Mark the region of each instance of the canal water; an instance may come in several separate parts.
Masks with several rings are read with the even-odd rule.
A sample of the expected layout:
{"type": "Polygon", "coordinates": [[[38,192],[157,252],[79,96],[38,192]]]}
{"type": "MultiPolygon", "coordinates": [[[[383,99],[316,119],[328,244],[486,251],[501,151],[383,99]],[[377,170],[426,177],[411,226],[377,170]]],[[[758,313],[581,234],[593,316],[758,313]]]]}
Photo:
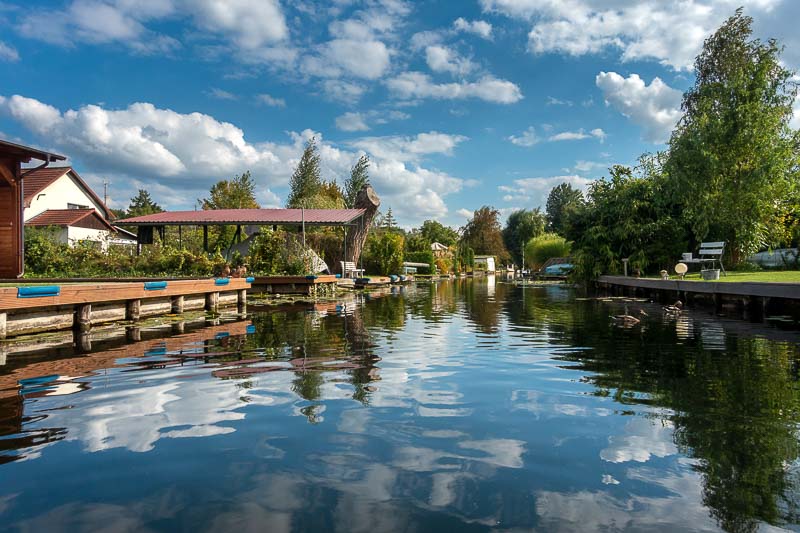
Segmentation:
{"type": "Polygon", "coordinates": [[[0,374],[0,529],[16,531],[365,531],[743,531],[797,529],[800,496],[798,334],[690,310],[675,317],[649,301],[580,298],[564,287],[522,288],[490,278],[401,287],[316,305],[252,308],[249,318],[172,334],[142,335],[143,340],[80,355],[61,348],[8,356],[0,374]],[[625,328],[609,316],[642,309],[642,322],[625,328]]]}

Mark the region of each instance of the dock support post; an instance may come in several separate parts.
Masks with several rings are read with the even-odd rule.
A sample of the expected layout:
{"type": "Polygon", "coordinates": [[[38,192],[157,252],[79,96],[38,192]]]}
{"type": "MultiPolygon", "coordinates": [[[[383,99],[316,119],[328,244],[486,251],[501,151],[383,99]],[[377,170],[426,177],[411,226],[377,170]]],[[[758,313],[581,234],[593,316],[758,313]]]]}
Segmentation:
{"type": "Polygon", "coordinates": [[[76,330],[83,333],[87,332],[91,330],[91,304],[85,303],[87,304],[80,304],[76,306],[75,321],[74,325],[76,330]]]}
{"type": "Polygon", "coordinates": [[[0,312],[0,340],[6,339],[7,335],[7,312],[0,312]]]}
{"type": "Polygon", "coordinates": [[[247,308],[247,289],[241,289],[237,291],[237,310],[239,314],[246,314],[247,308]]]}
{"type": "Polygon", "coordinates": [[[214,313],[216,313],[218,309],[219,296],[219,292],[213,292],[211,293],[207,293],[205,297],[206,298],[205,305],[205,310],[214,313]]]}
{"type": "Polygon", "coordinates": [[[137,299],[135,300],[130,300],[126,302],[126,320],[133,321],[138,321],[140,318],[141,301],[137,299]]]}
{"type": "Polygon", "coordinates": [[[714,293],[713,296],[714,309],[716,314],[717,314],[721,313],[722,309],[722,298],[720,294],[718,293],[714,293]]]}
{"type": "Polygon", "coordinates": [[[88,332],[78,331],[74,331],[74,341],[77,348],[79,352],[84,353],[89,353],[92,349],[91,336],[88,332]]]}
{"type": "Polygon", "coordinates": [[[0,366],[3,366],[7,364],[7,358],[9,349],[7,344],[3,343],[4,344],[0,344],[0,366]]]}
{"type": "Polygon", "coordinates": [[[768,316],[768,310],[769,306],[770,298],[765,296],[761,298],[761,317],[762,321],[766,321],[768,316]]]}
{"type": "Polygon", "coordinates": [[[137,342],[141,341],[141,329],[138,327],[130,327],[126,329],[126,338],[128,342],[137,342]]]}
{"type": "Polygon", "coordinates": [[[184,296],[176,296],[172,298],[172,314],[182,314],[184,311],[184,296]]]}
{"type": "Polygon", "coordinates": [[[172,324],[172,332],[175,334],[183,334],[185,331],[185,322],[183,321],[179,321],[181,322],[176,322],[172,324]]]}

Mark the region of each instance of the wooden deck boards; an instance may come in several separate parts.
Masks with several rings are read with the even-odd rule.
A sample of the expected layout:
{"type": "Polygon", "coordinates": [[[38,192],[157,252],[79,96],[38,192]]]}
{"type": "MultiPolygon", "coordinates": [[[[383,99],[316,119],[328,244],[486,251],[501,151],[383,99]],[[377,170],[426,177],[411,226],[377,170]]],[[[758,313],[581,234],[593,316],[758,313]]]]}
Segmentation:
{"type": "Polygon", "coordinates": [[[171,297],[235,291],[250,288],[251,284],[244,278],[230,278],[226,285],[217,285],[213,279],[169,281],[163,290],[146,290],[144,282],[92,283],[69,285],[60,285],[60,295],[31,298],[19,298],[17,286],[0,288],[0,312],[21,309],[33,309],[39,307],[48,307],[92,303],[98,303],[171,297]]]}
{"type": "Polygon", "coordinates": [[[726,282],[648,279],[619,276],[599,276],[597,283],[601,286],[615,286],[659,290],[677,291],[702,294],[749,297],[778,298],[800,300],[800,283],[745,282],[726,282]]]}

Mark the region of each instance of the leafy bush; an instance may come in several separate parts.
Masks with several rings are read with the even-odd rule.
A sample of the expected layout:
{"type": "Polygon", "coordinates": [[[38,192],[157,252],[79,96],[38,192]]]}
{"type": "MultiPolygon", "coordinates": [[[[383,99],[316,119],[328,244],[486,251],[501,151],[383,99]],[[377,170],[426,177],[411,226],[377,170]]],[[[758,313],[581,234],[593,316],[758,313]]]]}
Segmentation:
{"type": "Polygon", "coordinates": [[[425,251],[407,252],[406,251],[404,260],[410,262],[426,263],[429,265],[430,273],[433,273],[436,266],[436,262],[432,251],[429,249],[425,251]]]}
{"type": "Polygon", "coordinates": [[[392,232],[385,231],[378,233],[371,233],[368,238],[363,255],[363,261],[367,273],[384,275],[395,274],[401,272],[404,255],[403,256],[404,239],[402,235],[392,232]]]}
{"type": "Polygon", "coordinates": [[[540,269],[548,259],[558,257],[564,257],[569,255],[571,250],[571,244],[565,238],[553,233],[546,233],[530,240],[525,247],[525,264],[530,267],[536,269],[540,269]]]}

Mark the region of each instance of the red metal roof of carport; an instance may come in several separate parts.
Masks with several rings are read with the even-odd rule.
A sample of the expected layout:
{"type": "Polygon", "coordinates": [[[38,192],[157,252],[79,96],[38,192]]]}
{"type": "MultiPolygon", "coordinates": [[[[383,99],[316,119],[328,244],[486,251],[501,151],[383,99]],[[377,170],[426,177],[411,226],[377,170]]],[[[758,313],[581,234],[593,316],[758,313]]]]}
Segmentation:
{"type": "Polygon", "coordinates": [[[325,225],[334,226],[351,224],[365,213],[365,209],[221,209],[219,210],[175,211],[158,213],[114,221],[118,225],[144,226],[189,225],[205,226],[210,225],[292,225],[304,223],[308,225],[325,225]]]}

